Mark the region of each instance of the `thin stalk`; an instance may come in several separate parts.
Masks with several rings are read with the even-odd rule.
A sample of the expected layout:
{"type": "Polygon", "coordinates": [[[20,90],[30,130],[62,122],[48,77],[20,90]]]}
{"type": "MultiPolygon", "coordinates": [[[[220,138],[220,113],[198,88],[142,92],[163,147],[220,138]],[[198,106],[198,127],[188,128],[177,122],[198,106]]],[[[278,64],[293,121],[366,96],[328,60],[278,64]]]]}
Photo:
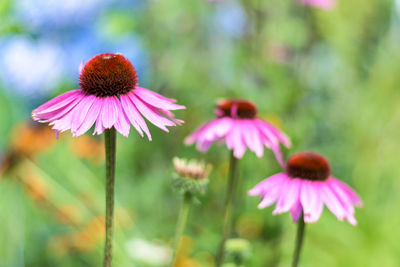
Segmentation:
{"type": "Polygon", "coordinates": [[[292,265],[292,267],[297,267],[298,265],[301,251],[304,237],[305,227],[304,219],[304,215],[302,212],[302,214],[297,224],[298,224],[296,240],[294,254],[292,265]]]}
{"type": "Polygon", "coordinates": [[[235,194],[238,181],[237,169],[238,165],[238,159],[234,157],[233,150],[230,157],[229,175],[228,178],[228,184],[225,202],[224,205],[224,213],[223,224],[222,235],[221,239],[216,258],[216,267],[222,266],[224,260],[225,248],[225,243],[227,239],[231,232],[232,222],[232,211],[235,194]]]}
{"type": "Polygon", "coordinates": [[[177,255],[177,251],[179,247],[180,239],[184,231],[187,220],[188,215],[192,201],[192,194],[189,192],[185,192],[183,196],[183,198],[179,215],[177,223],[175,235],[173,243],[173,254],[171,264],[170,266],[172,267],[176,265],[177,255]]]}
{"type": "Polygon", "coordinates": [[[105,141],[106,163],[106,227],[106,235],[103,267],[112,267],[112,251],[113,247],[112,243],[113,239],[113,225],[114,203],[114,193],[115,173],[116,151],[116,133],[115,128],[105,129],[105,141]]]}

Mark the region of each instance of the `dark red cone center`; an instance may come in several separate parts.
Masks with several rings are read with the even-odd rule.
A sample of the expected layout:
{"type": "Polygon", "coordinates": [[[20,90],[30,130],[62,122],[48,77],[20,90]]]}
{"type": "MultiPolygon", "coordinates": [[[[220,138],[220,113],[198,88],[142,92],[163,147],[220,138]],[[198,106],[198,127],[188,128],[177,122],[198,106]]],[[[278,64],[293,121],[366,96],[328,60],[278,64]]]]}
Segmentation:
{"type": "Polygon", "coordinates": [[[134,89],[138,82],[137,74],[132,64],[121,54],[105,53],[96,56],[89,60],[85,65],[80,75],[79,86],[86,94],[95,95],[99,97],[116,96],[127,93],[134,89]]]}
{"type": "Polygon", "coordinates": [[[324,157],[319,154],[312,152],[304,152],[293,155],[289,159],[287,165],[287,171],[289,175],[293,178],[298,178],[310,180],[323,181],[329,177],[330,173],[330,167],[328,161],[324,157]]]}
{"type": "Polygon", "coordinates": [[[251,102],[244,100],[225,100],[218,103],[217,107],[216,114],[218,117],[222,117],[243,118],[249,118],[251,119],[256,117],[257,113],[257,109],[255,105],[251,102]]]}

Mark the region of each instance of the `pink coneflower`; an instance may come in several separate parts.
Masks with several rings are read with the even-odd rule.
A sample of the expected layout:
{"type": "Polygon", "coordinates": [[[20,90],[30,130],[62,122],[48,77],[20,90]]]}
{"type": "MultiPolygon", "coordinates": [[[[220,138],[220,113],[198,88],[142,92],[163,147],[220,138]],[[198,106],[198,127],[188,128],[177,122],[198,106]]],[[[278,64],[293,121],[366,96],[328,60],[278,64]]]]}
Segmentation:
{"type": "Polygon", "coordinates": [[[106,180],[106,235],[103,267],[112,267],[112,250],[113,228],[115,168],[116,164],[116,130],[126,137],[128,137],[131,123],[141,136],[147,135],[148,139],[151,140],[151,136],[142,115],[155,125],[168,132],[167,126],[175,126],[183,121],[175,120],[170,110],[184,109],[186,107],[174,104],[175,100],[167,98],[139,86],[136,72],[130,61],[120,54],[105,53],[97,55],[88,61],[85,65],[81,64],[80,73],[79,89],[67,92],[53,99],[34,110],[32,116],[34,120],[52,125],[56,133],[71,130],[72,136],[78,136],[84,134],[95,124],[94,134],[105,134],[106,180]]]}
{"type": "Polygon", "coordinates": [[[285,172],[274,175],[264,180],[249,191],[249,195],[258,195],[263,199],[258,207],[263,208],[271,205],[276,201],[276,205],[273,214],[277,214],[290,211],[293,221],[297,222],[302,214],[304,214],[304,221],[308,223],[316,222],[320,218],[324,204],[340,220],[345,219],[355,226],[357,223],[354,217],[354,206],[361,206],[362,202],[358,195],[347,185],[330,175],[330,167],[328,161],[322,156],[316,153],[310,152],[304,152],[293,155],[288,161],[285,172]]]}
{"type": "Polygon", "coordinates": [[[279,142],[283,143],[286,147],[290,147],[290,141],[288,137],[271,124],[257,117],[257,108],[253,103],[243,100],[226,100],[219,103],[215,112],[217,117],[199,128],[186,139],[185,143],[189,145],[197,142],[197,148],[201,151],[205,152],[214,141],[225,141],[228,149],[233,150],[235,158],[241,158],[244,154],[247,147],[259,157],[263,156],[264,146],[273,150],[278,160],[282,162],[281,153],[279,147],[279,142]]]}
{"type": "Polygon", "coordinates": [[[184,106],[174,104],[175,100],[167,98],[149,90],[138,86],[138,80],[136,72],[132,64],[121,54],[104,53],[96,56],[80,67],[79,89],[69,91],[43,104],[32,112],[33,119],[44,123],[48,122],[57,133],[71,130],[72,136],[80,136],[86,132],[96,123],[94,134],[102,134],[105,130],[113,127],[125,137],[129,136],[130,124],[144,137],[143,131],[147,136],[150,141],[151,136],[143,116],[153,124],[167,132],[166,126],[174,126],[182,122],[174,118],[170,110],[184,109],[184,106]]]}
{"type": "Polygon", "coordinates": [[[299,0],[302,4],[316,7],[327,10],[332,10],[334,7],[336,3],[335,4],[335,0],[299,0]]]}

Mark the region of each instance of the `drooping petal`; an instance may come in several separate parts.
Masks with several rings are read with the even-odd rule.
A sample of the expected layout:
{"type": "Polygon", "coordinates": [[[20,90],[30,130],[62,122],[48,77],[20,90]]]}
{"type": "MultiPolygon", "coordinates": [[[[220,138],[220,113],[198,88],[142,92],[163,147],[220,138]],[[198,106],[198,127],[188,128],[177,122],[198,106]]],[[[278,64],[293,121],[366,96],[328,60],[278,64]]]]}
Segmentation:
{"type": "Polygon", "coordinates": [[[81,95],[77,95],[76,99],[72,101],[72,102],[61,108],[47,113],[40,113],[40,115],[36,115],[37,117],[32,118],[36,121],[38,120],[39,122],[44,123],[53,122],[63,117],[68,113],[72,111],[75,107],[85,96],[84,94],[79,94],[81,95]]]}
{"type": "Polygon", "coordinates": [[[130,124],[129,120],[122,107],[122,105],[118,100],[117,104],[118,112],[119,115],[115,124],[114,125],[114,126],[118,132],[122,134],[123,136],[128,137],[129,135],[130,128],[130,124]]]}
{"type": "Polygon", "coordinates": [[[282,185],[282,189],[281,190],[280,195],[275,208],[273,212],[274,215],[277,214],[289,211],[299,199],[299,192],[301,184],[301,180],[297,178],[293,178],[295,179],[288,179],[286,180],[286,184],[282,185]]]}
{"type": "Polygon", "coordinates": [[[93,102],[94,100],[93,98],[83,94],[80,94],[78,97],[81,99],[76,100],[77,104],[72,107],[68,112],[65,112],[65,110],[61,111],[63,115],[64,116],[56,115],[57,119],[51,121],[49,125],[53,125],[53,129],[59,132],[63,132],[67,130],[79,127],[78,123],[80,123],[77,119],[81,116],[86,116],[87,111],[87,107],[85,103],[90,106],[93,102]]]}
{"type": "Polygon", "coordinates": [[[351,199],[347,194],[342,188],[343,187],[338,186],[338,184],[333,182],[333,179],[334,178],[330,177],[326,180],[326,183],[335,194],[342,205],[346,210],[348,212],[352,214],[354,214],[354,205],[351,199]]]}
{"type": "Polygon", "coordinates": [[[128,95],[137,108],[143,116],[153,124],[159,128],[167,132],[169,132],[169,130],[165,127],[168,126],[173,126],[177,125],[173,122],[167,119],[158,113],[152,108],[145,103],[135,95],[133,93],[129,93],[128,95]]]}
{"type": "Polygon", "coordinates": [[[299,200],[292,206],[292,208],[290,210],[290,214],[294,222],[298,222],[298,221],[300,218],[301,214],[303,210],[302,206],[299,200]]]}
{"type": "Polygon", "coordinates": [[[199,130],[197,134],[195,133],[196,135],[192,137],[195,140],[197,140],[197,148],[201,150],[202,151],[206,151],[212,143],[213,142],[220,140],[224,138],[226,134],[231,128],[233,123],[231,119],[227,118],[222,118],[220,119],[216,119],[212,121],[199,130]]]}
{"type": "Polygon", "coordinates": [[[289,179],[289,178],[286,173],[279,173],[265,179],[259,183],[250,190],[249,189],[248,194],[252,196],[264,194],[262,193],[266,191],[271,187],[275,185],[277,183],[282,183],[283,179],[289,179]]]}
{"type": "Polygon", "coordinates": [[[320,217],[323,210],[323,204],[317,183],[320,182],[306,181],[302,181],[300,196],[301,205],[302,205],[304,213],[304,221],[310,223],[316,222],[320,217]]]}
{"type": "Polygon", "coordinates": [[[340,187],[348,196],[351,200],[354,205],[360,207],[364,204],[356,192],[349,187],[348,185],[337,179],[332,177],[330,177],[330,182],[336,186],[336,187],[340,187]]]}
{"type": "Polygon", "coordinates": [[[67,105],[73,101],[79,96],[83,93],[82,92],[81,90],[72,90],[63,94],[52,99],[35,109],[32,113],[33,117],[35,117],[41,114],[48,113],[59,109],[67,105]]]}
{"type": "Polygon", "coordinates": [[[72,117],[71,132],[75,137],[77,129],[81,126],[84,121],[89,110],[96,99],[96,96],[92,95],[89,95],[84,97],[76,107],[76,108],[72,117]]]}
{"type": "Polygon", "coordinates": [[[271,124],[261,119],[257,119],[258,124],[263,130],[264,131],[270,131],[273,135],[277,136],[276,137],[284,146],[289,147],[291,146],[291,142],[289,137],[284,133],[271,124]]]}
{"type": "Polygon", "coordinates": [[[166,99],[165,97],[160,97],[160,95],[156,93],[141,87],[136,87],[133,91],[136,96],[140,98],[144,102],[154,107],[165,110],[173,110],[186,109],[186,107],[181,105],[174,104],[175,100],[171,101],[170,99],[166,99]]]}
{"type": "Polygon", "coordinates": [[[289,178],[288,178],[284,176],[279,176],[281,177],[277,179],[280,181],[277,181],[267,189],[264,189],[261,196],[262,200],[258,206],[259,209],[265,208],[265,207],[269,206],[279,199],[280,196],[285,184],[287,184],[289,178]]]}
{"type": "Polygon", "coordinates": [[[128,94],[126,95],[122,95],[120,96],[122,107],[129,120],[134,127],[139,133],[142,137],[144,136],[142,130],[145,132],[149,140],[152,140],[151,135],[145,121],[142,116],[137,109],[135,105],[131,100],[128,94]]]}
{"type": "Polygon", "coordinates": [[[320,191],[320,195],[322,199],[322,200],[328,208],[339,220],[343,220],[345,218],[346,212],[344,208],[334,193],[327,184],[323,183],[316,183],[313,185],[318,186],[318,190],[320,191]]]}
{"type": "Polygon", "coordinates": [[[243,133],[244,140],[247,146],[251,150],[256,153],[257,157],[262,157],[263,155],[263,145],[261,141],[261,137],[260,137],[258,128],[255,126],[253,121],[252,120],[248,120],[246,119],[241,122],[243,129],[242,133],[243,133]]]}
{"type": "Polygon", "coordinates": [[[101,114],[102,106],[104,105],[105,99],[103,98],[99,98],[97,104],[99,105],[100,111],[96,119],[96,123],[95,128],[93,134],[93,135],[97,134],[98,135],[102,134],[104,132],[105,128],[102,123],[102,118],[101,114]]]}
{"type": "Polygon", "coordinates": [[[102,124],[104,128],[109,129],[113,127],[117,120],[119,115],[118,112],[118,105],[119,99],[115,96],[107,96],[109,97],[104,97],[101,112],[101,116],[102,124]]]}
{"type": "Polygon", "coordinates": [[[71,131],[75,136],[79,136],[83,134],[89,130],[92,127],[99,115],[102,107],[102,102],[97,98],[93,103],[87,113],[85,118],[79,127],[75,132],[72,129],[71,131]]]}
{"type": "Polygon", "coordinates": [[[233,124],[231,131],[227,134],[226,139],[227,146],[231,151],[233,148],[234,156],[237,158],[241,158],[244,154],[246,150],[246,146],[242,137],[242,131],[240,123],[238,124],[236,120],[233,124]]]}

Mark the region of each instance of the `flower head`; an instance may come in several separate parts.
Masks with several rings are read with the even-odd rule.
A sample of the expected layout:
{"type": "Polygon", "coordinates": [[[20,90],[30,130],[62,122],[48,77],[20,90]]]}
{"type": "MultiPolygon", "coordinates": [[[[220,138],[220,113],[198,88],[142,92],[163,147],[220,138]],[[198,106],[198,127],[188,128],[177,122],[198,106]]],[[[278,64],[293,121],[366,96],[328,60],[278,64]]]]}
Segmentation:
{"type": "Polygon", "coordinates": [[[67,92],[43,104],[32,112],[33,119],[40,122],[49,123],[56,132],[63,132],[70,129],[73,136],[79,136],[85,133],[95,124],[94,134],[101,134],[105,130],[113,127],[125,137],[129,136],[130,124],[144,137],[143,131],[151,141],[151,136],[143,116],[156,126],[167,132],[167,126],[174,126],[183,122],[175,119],[170,110],[186,109],[184,106],[174,104],[175,100],[167,98],[149,90],[138,86],[138,77],[132,64],[121,54],[104,53],[94,57],[85,64],[81,64],[80,69],[79,89],[67,92]]]}
{"type": "Polygon", "coordinates": [[[297,222],[303,212],[304,216],[304,221],[308,223],[316,222],[320,217],[323,210],[324,203],[330,211],[340,220],[345,219],[353,225],[357,223],[354,217],[354,206],[362,207],[362,202],[358,195],[347,185],[339,180],[331,176],[329,163],[324,157],[316,153],[310,152],[302,152],[292,156],[288,161],[285,172],[276,174],[262,181],[249,191],[249,195],[259,195],[262,200],[258,207],[263,208],[272,205],[276,200],[276,205],[273,214],[277,214],[290,211],[293,220],[297,222]]]}
{"type": "Polygon", "coordinates": [[[286,135],[269,123],[257,117],[257,108],[253,103],[245,100],[226,100],[218,103],[215,113],[217,117],[208,123],[200,127],[196,131],[186,138],[185,143],[189,145],[197,142],[197,148],[201,151],[206,151],[214,141],[225,141],[228,149],[233,150],[235,158],[241,158],[244,154],[247,147],[259,157],[263,156],[263,147],[265,146],[273,150],[278,160],[283,164],[279,146],[279,142],[288,147],[290,146],[290,140],[286,135]]]}
{"type": "Polygon", "coordinates": [[[196,192],[204,193],[206,187],[208,183],[208,176],[212,168],[210,164],[204,164],[206,163],[193,160],[188,161],[185,159],[183,159],[176,157],[173,158],[173,163],[175,171],[175,176],[173,182],[173,186],[180,191],[183,192],[198,193],[196,192]]]}

